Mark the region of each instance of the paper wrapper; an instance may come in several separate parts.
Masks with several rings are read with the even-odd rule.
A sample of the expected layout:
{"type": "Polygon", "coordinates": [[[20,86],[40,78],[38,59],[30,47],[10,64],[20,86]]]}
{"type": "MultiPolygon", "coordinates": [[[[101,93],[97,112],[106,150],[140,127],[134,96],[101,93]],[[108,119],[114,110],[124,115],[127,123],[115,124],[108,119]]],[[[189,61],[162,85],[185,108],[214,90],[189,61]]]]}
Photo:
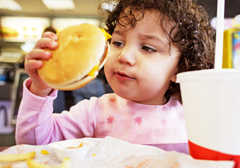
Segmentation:
{"type": "MultiPolygon", "coordinates": [[[[230,161],[213,161],[197,160],[186,154],[175,152],[168,152],[155,147],[142,145],[132,144],[124,141],[109,137],[103,139],[95,138],[82,138],[97,144],[90,148],[88,153],[85,159],[81,160],[72,160],[72,168],[86,167],[97,168],[101,167],[108,168],[135,168],[133,167],[142,168],[195,168],[231,168],[234,166],[234,162],[230,161]]],[[[48,165],[59,167],[61,163],[58,159],[53,149],[46,145],[42,146],[24,145],[17,145],[11,147],[4,151],[0,153],[1,154],[26,153],[24,152],[36,151],[36,155],[34,159],[39,162],[48,165]],[[47,150],[49,153],[49,155],[43,155],[40,150],[47,150]]],[[[5,164],[11,164],[13,168],[27,168],[25,160],[20,162],[4,163],[0,163],[0,166],[5,164]]]]}

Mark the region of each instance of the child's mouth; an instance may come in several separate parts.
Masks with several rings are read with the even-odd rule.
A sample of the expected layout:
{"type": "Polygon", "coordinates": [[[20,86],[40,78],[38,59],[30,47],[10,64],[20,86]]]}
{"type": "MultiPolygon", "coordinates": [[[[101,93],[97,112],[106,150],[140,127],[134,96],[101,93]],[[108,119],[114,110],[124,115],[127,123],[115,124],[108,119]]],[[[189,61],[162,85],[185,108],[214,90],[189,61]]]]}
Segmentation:
{"type": "Polygon", "coordinates": [[[125,73],[121,72],[115,72],[115,76],[117,79],[125,81],[133,79],[135,79],[129,76],[125,73]]]}
{"type": "Polygon", "coordinates": [[[122,73],[118,73],[120,72],[116,73],[121,76],[128,77],[128,76],[122,73]]]}

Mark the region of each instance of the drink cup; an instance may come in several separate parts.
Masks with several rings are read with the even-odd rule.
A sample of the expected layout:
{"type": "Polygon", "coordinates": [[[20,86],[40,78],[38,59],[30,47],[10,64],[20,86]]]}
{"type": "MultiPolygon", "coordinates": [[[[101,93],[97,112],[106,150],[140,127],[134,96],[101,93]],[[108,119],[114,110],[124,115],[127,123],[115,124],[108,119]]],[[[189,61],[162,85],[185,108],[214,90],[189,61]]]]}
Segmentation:
{"type": "Polygon", "coordinates": [[[182,100],[186,121],[190,154],[194,159],[215,160],[235,160],[235,168],[240,168],[240,71],[232,69],[226,69],[216,70],[212,69],[210,70],[201,70],[179,73],[177,76],[177,81],[180,85],[182,100]]]}

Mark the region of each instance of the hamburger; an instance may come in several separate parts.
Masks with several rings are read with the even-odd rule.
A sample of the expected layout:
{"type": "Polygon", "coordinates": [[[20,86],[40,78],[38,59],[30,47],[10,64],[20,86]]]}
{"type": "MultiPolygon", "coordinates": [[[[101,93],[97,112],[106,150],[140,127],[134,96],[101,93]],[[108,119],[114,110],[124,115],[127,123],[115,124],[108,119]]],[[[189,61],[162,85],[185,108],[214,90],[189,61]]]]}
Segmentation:
{"type": "Polygon", "coordinates": [[[97,76],[99,71],[103,66],[105,62],[107,54],[110,48],[107,40],[112,37],[108,33],[96,26],[89,24],[81,24],[68,27],[57,33],[58,39],[58,45],[57,49],[53,50],[45,49],[52,53],[52,57],[48,60],[43,60],[43,65],[38,71],[40,77],[50,86],[55,89],[62,90],[74,90],[83,87],[97,76]]]}

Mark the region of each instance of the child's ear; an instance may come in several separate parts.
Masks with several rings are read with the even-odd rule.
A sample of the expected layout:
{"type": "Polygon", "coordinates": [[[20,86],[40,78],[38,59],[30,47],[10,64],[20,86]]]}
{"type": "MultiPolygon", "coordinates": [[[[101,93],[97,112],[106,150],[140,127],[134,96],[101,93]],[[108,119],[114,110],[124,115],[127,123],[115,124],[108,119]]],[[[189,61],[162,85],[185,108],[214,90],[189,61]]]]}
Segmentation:
{"type": "Polygon", "coordinates": [[[173,82],[176,82],[178,70],[177,66],[175,70],[175,71],[170,80],[173,82]]]}
{"type": "Polygon", "coordinates": [[[170,80],[173,82],[176,82],[176,77],[177,79],[176,74],[174,74],[171,78],[170,80]]]}

